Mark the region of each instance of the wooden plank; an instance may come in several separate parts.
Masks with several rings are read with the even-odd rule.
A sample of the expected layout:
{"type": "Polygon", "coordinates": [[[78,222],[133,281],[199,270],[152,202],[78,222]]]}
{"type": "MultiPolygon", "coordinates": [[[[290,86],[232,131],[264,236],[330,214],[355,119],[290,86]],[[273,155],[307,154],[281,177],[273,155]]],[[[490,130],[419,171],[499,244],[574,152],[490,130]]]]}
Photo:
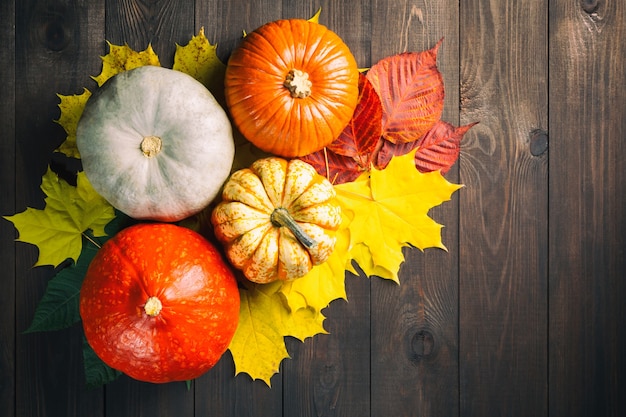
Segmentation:
{"type": "Polygon", "coordinates": [[[292,358],[286,361],[283,366],[284,380],[284,415],[311,416],[347,416],[351,415],[366,416],[370,411],[370,367],[369,284],[364,277],[356,277],[349,274],[346,278],[346,289],[348,296],[348,302],[341,300],[334,301],[323,312],[327,318],[323,326],[330,334],[317,336],[302,343],[295,340],[288,340],[288,349],[292,358]]]}
{"type": "MultiPolygon", "coordinates": [[[[442,238],[450,253],[431,248],[423,252],[413,249],[405,249],[406,260],[400,271],[400,286],[372,277],[371,339],[372,351],[371,399],[372,403],[372,416],[412,416],[423,415],[458,416],[458,198],[455,194],[452,202],[448,202],[428,213],[436,221],[445,225],[442,238]]],[[[438,57],[438,66],[443,75],[446,91],[443,119],[456,125],[459,119],[458,88],[459,73],[458,58],[458,2],[451,1],[435,2],[382,2],[373,2],[372,15],[372,63],[384,57],[406,51],[423,51],[431,48],[444,38],[438,57]]],[[[458,170],[455,166],[447,176],[450,181],[458,182],[458,170]]]]}
{"type": "Polygon", "coordinates": [[[546,43],[548,2],[488,1],[472,0],[460,3],[460,46],[462,123],[481,122],[468,133],[462,150],[460,172],[465,188],[461,193],[459,306],[460,411],[463,416],[539,416],[547,414],[547,226],[548,169],[545,136],[535,131],[547,128],[547,81],[548,59],[546,43]]]}
{"type": "Polygon", "coordinates": [[[550,6],[550,236],[550,250],[549,393],[550,415],[587,416],[626,416],[626,359],[626,333],[623,328],[626,317],[626,283],[625,239],[626,173],[624,166],[626,127],[626,110],[626,71],[624,65],[626,61],[626,3],[603,1],[569,2],[560,0],[550,6]]]}
{"type": "MultiPolygon", "coordinates": [[[[329,334],[317,336],[302,343],[289,339],[288,349],[292,358],[284,363],[284,415],[305,416],[357,415],[364,416],[369,414],[370,406],[369,396],[370,390],[370,357],[369,284],[367,280],[346,273],[346,290],[348,302],[336,301],[323,311],[327,318],[324,325],[329,334]]],[[[306,1],[296,3],[285,1],[283,17],[309,19],[321,8],[320,22],[341,37],[350,49],[360,67],[370,66],[370,3],[360,3],[358,8],[352,1],[336,1],[329,4],[306,1]]]]}
{"type": "Polygon", "coordinates": [[[172,67],[176,43],[183,45],[189,41],[194,30],[194,16],[195,0],[165,0],[154,2],[145,2],[137,0],[131,0],[124,2],[107,2],[106,23],[106,30],[107,40],[116,45],[122,45],[126,43],[133,49],[137,51],[145,50],[150,44],[159,57],[161,65],[168,68],[172,67]]]}
{"type": "Polygon", "coordinates": [[[164,384],[155,384],[140,382],[135,380],[123,375],[118,379],[106,385],[106,415],[114,417],[134,416],[159,416],[166,417],[174,415],[183,417],[188,416],[193,416],[194,402],[194,390],[188,390],[186,382],[175,382],[164,384]]]}
{"type": "MultiPolygon", "coordinates": [[[[0,94],[3,98],[0,102],[0,130],[2,134],[0,138],[0,180],[2,195],[0,202],[0,214],[6,215],[15,213],[15,157],[16,153],[15,134],[15,110],[14,106],[16,89],[15,58],[15,1],[0,3],[0,46],[0,62],[5,63],[0,74],[0,94]]],[[[5,410],[8,415],[15,415],[15,356],[16,330],[15,326],[16,314],[16,297],[15,244],[13,240],[16,235],[13,225],[7,221],[0,219],[0,264],[3,268],[0,297],[0,315],[3,319],[0,323],[0,382],[0,409],[5,410]]]]}
{"type": "MultiPolygon", "coordinates": [[[[283,376],[282,371],[271,378],[271,389],[263,381],[253,381],[246,373],[236,376],[232,357],[228,351],[213,369],[194,382],[196,415],[225,416],[275,416],[282,415],[282,402],[283,376]]],[[[228,1],[196,1],[196,32],[204,26],[206,38],[213,44],[218,43],[218,56],[226,63],[232,49],[236,47],[243,37],[243,31],[250,32],[265,23],[280,18],[282,11],[281,3],[269,0],[255,1],[251,2],[242,0],[228,1]]]]}
{"type": "MultiPolygon", "coordinates": [[[[194,0],[177,1],[170,0],[148,3],[139,1],[119,2],[106,2],[106,40],[118,45],[127,44],[136,51],[145,50],[150,44],[159,58],[162,66],[171,68],[177,43],[183,45],[189,41],[194,31],[194,0]]],[[[134,416],[166,416],[175,415],[181,417],[194,415],[194,398],[193,391],[188,392],[185,383],[157,385],[143,383],[124,376],[118,380],[106,386],[106,414],[113,417],[134,416]]]]}
{"type": "MultiPolygon", "coordinates": [[[[15,17],[16,43],[15,47],[16,93],[15,101],[16,185],[15,208],[19,212],[30,206],[42,208],[43,196],[39,189],[41,178],[51,160],[51,152],[66,138],[63,129],[52,121],[59,118],[57,93],[70,94],[82,92],[82,83],[89,81],[88,76],[94,68],[89,62],[97,62],[99,49],[91,42],[96,34],[87,22],[103,21],[102,9],[96,1],[88,5],[64,1],[30,1],[16,2],[15,17]],[[77,74],[85,74],[76,86],[77,74]]],[[[21,334],[29,325],[52,271],[49,267],[31,269],[38,253],[34,247],[18,243],[16,254],[16,415],[24,416],[39,415],[103,415],[102,390],[88,390],[85,385],[82,367],[82,342],[79,328],[42,334],[21,334]]]]}
{"type": "Polygon", "coordinates": [[[232,49],[236,47],[243,38],[244,30],[247,34],[267,22],[282,18],[282,6],[280,2],[265,0],[248,1],[244,0],[235,0],[226,2],[215,0],[210,1],[197,1],[196,8],[196,28],[205,27],[205,34],[211,43],[218,42],[218,56],[226,63],[232,49]]]}

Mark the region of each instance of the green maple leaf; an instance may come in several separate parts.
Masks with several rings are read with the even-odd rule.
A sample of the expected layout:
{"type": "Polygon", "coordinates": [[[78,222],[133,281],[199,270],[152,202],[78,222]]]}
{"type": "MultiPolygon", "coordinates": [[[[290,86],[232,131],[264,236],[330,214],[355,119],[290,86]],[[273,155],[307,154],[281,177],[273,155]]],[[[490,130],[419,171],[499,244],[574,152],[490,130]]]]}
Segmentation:
{"type": "Polygon", "coordinates": [[[33,320],[26,333],[41,331],[48,331],[64,329],[80,321],[79,302],[80,291],[88,266],[99,248],[92,244],[86,244],[84,247],[76,264],[64,268],[60,271],[49,281],[45,292],[37,307],[33,320]]]}
{"type": "Polygon", "coordinates": [[[446,249],[441,240],[441,226],[427,215],[430,209],[450,199],[453,192],[462,186],[450,183],[437,171],[422,173],[416,170],[413,162],[415,151],[405,155],[394,158],[384,170],[373,169],[369,172],[363,174],[354,182],[336,185],[337,197],[344,211],[350,214],[352,221],[349,226],[350,234],[350,255],[368,275],[377,274],[381,277],[399,282],[397,273],[404,258],[401,247],[412,246],[422,249],[432,247],[446,249]]]}
{"type": "Polygon", "coordinates": [[[91,95],[91,92],[85,88],[82,94],[66,96],[58,94],[60,100],[59,107],[61,112],[59,118],[56,122],[63,127],[67,135],[66,140],[55,150],[66,155],[66,156],[79,159],[80,157],[76,143],[76,131],[78,123],[88,99],[91,95]]]}
{"type": "Polygon", "coordinates": [[[68,258],[77,261],[82,250],[82,238],[89,229],[94,237],[106,236],[104,228],[115,216],[115,212],[113,208],[105,199],[95,192],[83,172],[78,174],[76,187],[69,184],[49,168],[42,178],[41,188],[46,195],[44,210],[28,208],[23,212],[10,216],[3,216],[14,224],[19,233],[18,241],[29,243],[37,246],[39,250],[39,255],[35,266],[46,265],[58,266],[68,258]]]}
{"type": "Polygon", "coordinates": [[[188,44],[184,46],[176,45],[176,50],[172,69],[180,71],[189,75],[202,83],[216,98],[219,102],[224,103],[224,81],[226,66],[218,57],[216,53],[217,49],[217,45],[212,45],[207,39],[204,34],[204,30],[202,27],[197,36],[193,36],[188,44]]]}
{"type": "Polygon", "coordinates": [[[101,73],[93,78],[97,83],[100,86],[110,78],[121,72],[146,65],[151,65],[160,66],[160,62],[159,58],[150,45],[143,51],[135,51],[127,45],[115,45],[109,42],[109,53],[102,57],[103,64],[101,73]]]}
{"type": "Polygon", "coordinates": [[[122,373],[106,365],[97,355],[88,343],[85,337],[83,335],[83,347],[82,351],[83,355],[83,360],[85,375],[85,379],[88,387],[95,388],[113,381],[123,374],[122,373]]]}
{"type": "Polygon", "coordinates": [[[69,327],[80,321],[79,303],[80,289],[90,263],[106,240],[128,225],[134,224],[134,220],[123,214],[118,212],[116,217],[106,225],[107,236],[98,238],[92,237],[84,237],[82,251],[76,263],[65,267],[58,271],[48,283],[46,290],[36,309],[34,318],[25,333],[58,330],[69,327]]]}

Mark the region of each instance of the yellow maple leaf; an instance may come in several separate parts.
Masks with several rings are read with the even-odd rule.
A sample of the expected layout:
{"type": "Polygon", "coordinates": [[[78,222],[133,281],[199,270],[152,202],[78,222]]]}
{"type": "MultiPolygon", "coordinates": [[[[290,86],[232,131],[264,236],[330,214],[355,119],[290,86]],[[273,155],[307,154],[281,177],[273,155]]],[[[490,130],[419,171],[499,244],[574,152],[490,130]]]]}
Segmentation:
{"type": "Polygon", "coordinates": [[[292,336],[303,342],[308,338],[312,337],[318,334],[327,334],[328,332],[324,329],[323,324],[325,317],[324,315],[312,308],[304,307],[289,313],[283,308],[283,325],[285,330],[286,336],[292,336]]]}
{"type": "Polygon", "coordinates": [[[393,158],[385,170],[372,169],[369,173],[364,173],[354,182],[336,185],[337,196],[344,211],[351,213],[352,221],[350,225],[350,255],[368,273],[389,272],[380,277],[398,281],[397,273],[403,260],[402,247],[413,246],[422,249],[433,247],[446,249],[441,240],[441,226],[428,216],[428,210],[451,198],[452,193],[461,187],[446,180],[439,171],[421,173],[415,169],[413,160],[415,151],[405,155],[393,158]]]}
{"type": "Polygon", "coordinates": [[[201,28],[197,36],[193,36],[189,43],[184,46],[176,45],[176,49],[174,60],[173,69],[183,72],[193,77],[207,87],[220,103],[224,103],[224,80],[226,65],[217,57],[217,44],[212,45],[204,35],[204,28],[201,28]]]}
{"type": "Polygon", "coordinates": [[[282,282],[275,282],[270,284],[248,284],[240,290],[241,298],[239,324],[229,347],[235,366],[235,374],[246,373],[253,379],[260,379],[271,387],[271,377],[278,372],[282,360],[289,357],[283,337],[292,336],[304,341],[308,337],[325,332],[322,324],[324,317],[310,309],[304,308],[291,312],[284,303],[279,291],[282,282]]]}
{"type": "Polygon", "coordinates": [[[18,241],[29,243],[37,246],[39,250],[39,255],[35,266],[44,265],[57,266],[67,259],[72,259],[76,262],[81,252],[83,237],[89,229],[94,237],[106,236],[104,228],[115,216],[114,208],[102,197],[94,191],[83,172],[78,174],[76,187],[69,184],[48,168],[47,172],[42,178],[41,190],[46,194],[44,210],[28,208],[23,212],[4,218],[12,222],[19,233],[18,241]]]}
{"type": "MultiPolygon", "coordinates": [[[[389,279],[399,283],[398,273],[400,265],[404,260],[402,252],[396,253],[399,259],[389,260],[388,264],[392,265],[396,269],[390,270],[383,266],[375,264],[369,248],[364,243],[359,243],[349,250],[351,259],[358,260],[358,267],[368,276],[375,276],[386,279],[389,279]]],[[[356,275],[360,275],[360,273],[351,262],[346,269],[356,275]]]]}
{"type": "Polygon", "coordinates": [[[76,131],[78,122],[82,114],[88,99],[91,95],[91,92],[85,88],[82,94],[78,95],[72,95],[66,96],[58,94],[60,101],[58,106],[61,112],[59,119],[55,121],[63,127],[67,135],[66,140],[55,150],[66,155],[66,156],[79,159],[80,157],[78,149],[76,145],[76,131]]]}
{"type": "Polygon", "coordinates": [[[117,45],[107,42],[109,46],[109,53],[101,58],[103,63],[102,71],[98,76],[92,77],[96,82],[100,86],[107,80],[117,74],[124,71],[147,65],[151,65],[160,66],[160,62],[158,57],[150,45],[143,51],[135,51],[127,45],[117,45]]]}

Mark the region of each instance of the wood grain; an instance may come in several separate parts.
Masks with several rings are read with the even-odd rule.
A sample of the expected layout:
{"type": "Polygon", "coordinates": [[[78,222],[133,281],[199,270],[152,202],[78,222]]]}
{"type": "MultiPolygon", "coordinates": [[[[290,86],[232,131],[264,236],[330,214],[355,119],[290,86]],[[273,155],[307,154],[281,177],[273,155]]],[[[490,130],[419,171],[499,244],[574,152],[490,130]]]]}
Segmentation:
{"type": "MultiPolygon", "coordinates": [[[[302,344],[292,339],[288,346],[293,359],[284,363],[284,415],[311,416],[339,416],[366,415],[369,411],[370,376],[370,302],[368,281],[346,274],[346,289],[349,302],[335,301],[322,312],[326,315],[325,328],[331,334],[318,336],[302,344]]],[[[369,19],[370,11],[368,2],[355,3],[347,0],[330,2],[305,1],[298,4],[283,2],[283,18],[311,18],[321,6],[319,22],[340,36],[348,46],[360,67],[369,66],[369,32],[366,25],[358,24],[369,19]]]]}
{"type": "MultiPolygon", "coordinates": [[[[262,381],[252,381],[248,375],[242,373],[234,378],[235,372],[232,358],[228,352],[211,371],[195,382],[194,387],[196,395],[196,415],[220,415],[227,416],[234,415],[246,417],[281,414],[283,401],[282,391],[283,387],[283,373],[276,374],[271,380],[271,389],[262,381]]],[[[217,55],[226,63],[232,49],[236,47],[243,37],[244,31],[249,32],[268,21],[281,17],[282,3],[268,0],[251,2],[240,0],[226,2],[214,0],[203,2],[196,2],[195,20],[196,24],[196,32],[203,26],[209,42],[218,44],[217,55]]]]}
{"type": "MultiPolygon", "coordinates": [[[[0,62],[5,64],[0,73],[0,104],[0,165],[1,191],[3,196],[0,200],[0,214],[9,215],[15,213],[15,176],[16,172],[15,115],[16,74],[15,69],[15,2],[1,2],[0,7],[0,16],[7,16],[6,20],[1,18],[0,33],[0,62]]],[[[0,274],[2,289],[0,293],[0,342],[0,409],[5,410],[8,415],[15,415],[15,376],[16,370],[15,355],[16,330],[15,325],[16,316],[15,312],[16,300],[15,258],[16,254],[14,239],[16,235],[12,224],[5,220],[0,220],[0,263],[3,267],[0,274]]]]}
{"type": "Polygon", "coordinates": [[[329,334],[316,336],[302,343],[295,340],[289,340],[287,345],[292,358],[284,363],[283,371],[284,389],[284,415],[311,416],[339,416],[368,415],[370,408],[369,396],[370,392],[370,321],[369,312],[370,307],[369,284],[366,278],[349,274],[346,278],[346,289],[349,301],[339,300],[332,302],[328,308],[323,311],[327,318],[324,325],[329,334]]]}
{"type": "Polygon", "coordinates": [[[626,331],[625,235],[626,179],[624,164],[626,129],[626,5],[621,0],[489,1],[416,0],[322,1],[121,0],[117,1],[23,0],[0,3],[0,127],[1,215],[44,205],[39,185],[54,150],[66,137],[61,127],[53,122],[59,115],[57,94],[77,94],[96,85],[88,76],[99,74],[107,40],[141,50],[151,43],[165,67],[171,65],[176,43],[185,44],[202,26],[224,62],[245,32],[280,17],[309,17],[322,6],[321,22],[339,33],[364,68],[393,53],[428,49],[444,37],[438,60],[447,91],[443,119],[456,125],[481,122],[466,134],[459,163],[446,177],[465,186],[449,201],[428,214],[444,226],[443,241],[450,251],[406,249],[399,285],[376,278],[347,276],[348,302],[338,301],[325,310],[327,334],[304,342],[286,341],[292,358],[284,361],[270,388],[246,375],[234,376],[233,360],[227,353],[212,371],[194,381],[189,391],[184,383],[149,385],[124,377],[100,390],[84,388],[80,326],[52,333],[24,334],[53,271],[49,268],[32,268],[38,255],[34,246],[12,242],[17,234],[9,221],[0,223],[0,285],[0,414],[19,416],[288,416],[608,416],[626,416],[626,331]]]}
{"type": "Polygon", "coordinates": [[[106,39],[116,45],[122,45],[126,43],[136,51],[141,51],[151,45],[160,60],[162,66],[172,68],[175,49],[173,45],[177,43],[183,45],[189,41],[194,30],[194,10],[195,4],[194,0],[159,0],[153,1],[141,0],[106,1],[106,39]]]}
{"type": "MultiPolygon", "coordinates": [[[[78,80],[77,74],[89,74],[97,64],[100,49],[92,43],[93,36],[102,38],[103,32],[90,32],[87,23],[103,12],[95,1],[90,8],[67,1],[30,1],[16,2],[15,19],[15,51],[16,91],[15,102],[16,186],[15,209],[20,212],[28,206],[42,208],[43,196],[39,188],[41,178],[51,160],[51,152],[65,139],[63,130],[52,122],[59,117],[57,93],[69,94],[80,93],[82,88],[76,90],[77,84],[88,82],[88,75],[78,80]]],[[[16,255],[16,369],[16,415],[23,416],[52,415],[100,415],[103,409],[102,390],[88,390],[84,383],[80,328],[73,328],[65,331],[37,334],[21,334],[29,325],[52,271],[48,266],[31,269],[37,258],[37,251],[31,245],[19,244],[16,255]]]]}
{"type": "Polygon", "coordinates": [[[548,2],[487,1],[471,0],[461,3],[460,17],[461,113],[462,123],[479,122],[466,136],[460,160],[461,181],[467,186],[461,191],[459,297],[459,330],[460,400],[461,414],[467,416],[503,415],[510,416],[547,415],[547,230],[548,166],[546,153],[535,156],[531,150],[531,134],[538,129],[547,129],[547,105],[548,56],[546,43],[548,2]]]}
{"type": "Polygon", "coordinates": [[[626,374],[626,333],[624,327],[626,308],[624,303],[626,267],[624,252],[625,243],[626,173],[624,166],[626,127],[624,112],[626,76],[626,45],[620,39],[626,38],[626,4],[622,2],[575,2],[557,1],[550,11],[550,258],[550,357],[550,413],[554,415],[583,416],[620,416],[626,414],[626,399],[623,381],[626,374]]]}
{"type": "MultiPolygon", "coordinates": [[[[450,253],[431,248],[423,252],[413,249],[405,250],[406,261],[400,269],[400,286],[375,278],[371,281],[372,301],[372,334],[371,338],[372,352],[372,416],[417,416],[424,415],[453,416],[458,415],[458,233],[458,201],[456,195],[452,202],[430,211],[429,216],[446,226],[442,238],[450,253]]],[[[433,2],[374,2],[372,8],[372,61],[376,62],[380,59],[397,53],[430,49],[444,38],[438,57],[438,66],[443,75],[446,94],[444,119],[456,125],[459,119],[458,106],[458,2],[449,1],[433,2]]],[[[456,166],[448,174],[449,181],[458,182],[458,170],[456,166]]]]}

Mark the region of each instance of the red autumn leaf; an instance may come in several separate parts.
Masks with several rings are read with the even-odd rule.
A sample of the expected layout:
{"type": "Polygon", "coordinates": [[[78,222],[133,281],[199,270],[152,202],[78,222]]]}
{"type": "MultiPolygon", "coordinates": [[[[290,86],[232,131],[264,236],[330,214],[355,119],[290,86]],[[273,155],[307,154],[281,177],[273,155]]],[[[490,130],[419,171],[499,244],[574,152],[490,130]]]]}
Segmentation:
{"type": "Polygon", "coordinates": [[[376,165],[377,169],[384,169],[390,161],[392,157],[404,155],[416,148],[418,148],[415,154],[415,163],[417,170],[423,173],[440,170],[442,174],[446,174],[458,158],[460,151],[460,144],[464,135],[475,123],[460,127],[456,127],[444,121],[439,121],[420,140],[409,143],[394,144],[385,140],[383,145],[377,156],[376,165]]]}
{"type": "Polygon", "coordinates": [[[464,135],[475,123],[460,127],[456,127],[446,122],[440,121],[430,130],[420,142],[419,147],[415,155],[415,160],[416,168],[422,173],[440,170],[442,174],[446,174],[458,158],[460,151],[460,144],[464,135]]]}
{"type": "Polygon", "coordinates": [[[400,156],[408,153],[414,149],[419,146],[420,140],[409,142],[397,143],[393,143],[383,138],[382,142],[383,142],[374,162],[375,167],[380,170],[385,168],[394,156],[400,156]]]}
{"type": "Polygon", "coordinates": [[[378,95],[369,81],[362,73],[359,77],[359,100],[351,120],[339,137],[332,142],[327,148],[337,154],[354,158],[358,160],[363,168],[369,165],[368,157],[374,150],[380,138],[382,131],[382,107],[380,99],[378,95]]]}
{"type": "Polygon", "coordinates": [[[429,50],[420,52],[403,53],[384,58],[371,67],[367,75],[374,88],[380,97],[383,109],[382,121],[383,125],[383,137],[393,143],[411,142],[420,139],[440,118],[443,110],[444,100],[444,87],[442,75],[437,68],[437,53],[441,41],[436,46],[429,50]]]}
{"type": "Polygon", "coordinates": [[[314,167],[319,174],[324,176],[333,184],[338,184],[355,181],[363,170],[354,158],[337,154],[326,148],[300,158],[314,167]]]}
{"type": "Polygon", "coordinates": [[[351,120],[339,137],[332,142],[327,148],[300,158],[313,166],[319,174],[326,176],[333,184],[337,184],[354,181],[362,172],[368,170],[371,164],[371,159],[381,138],[382,124],[382,109],[380,99],[367,78],[361,74],[359,78],[359,100],[351,120]]]}

